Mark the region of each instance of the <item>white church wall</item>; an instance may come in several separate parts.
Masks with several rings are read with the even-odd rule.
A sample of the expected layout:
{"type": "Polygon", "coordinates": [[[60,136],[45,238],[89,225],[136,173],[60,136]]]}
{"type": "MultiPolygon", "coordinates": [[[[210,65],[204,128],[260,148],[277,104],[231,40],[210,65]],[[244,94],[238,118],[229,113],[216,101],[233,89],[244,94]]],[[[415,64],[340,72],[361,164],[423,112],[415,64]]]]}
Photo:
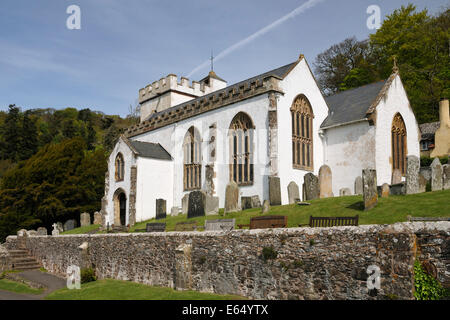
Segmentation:
{"type": "Polygon", "coordinates": [[[328,114],[328,108],[324,99],[310,71],[305,59],[303,59],[285,78],[280,85],[285,94],[279,98],[278,105],[278,166],[280,181],[282,200],[282,204],[288,204],[288,198],[287,187],[291,180],[299,186],[300,196],[302,192],[303,177],[308,171],[293,168],[292,159],[292,134],[291,115],[290,108],[295,98],[300,94],[304,94],[308,99],[312,107],[314,115],[313,126],[313,152],[314,174],[318,174],[319,167],[324,163],[324,148],[322,140],[319,135],[320,126],[328,114]]]}
{"type": "Polygon", "coordinates": [[[123,190],[126,196],[127,203],[126,208],[126,226],[129,222],[129,199],[131,184],[130,186],[131,167],[136,164],[136,160],[134,154],[123,140],[119,139],[109,157],[108,161],[109,183],[109,191],[107,197],[108,202],[106,208],[107,214],[107,218],[106,222],[109,222],[110,225],[114,224],[114,202],[113,198],[114,194],[119,188],[123,190]],[[121,181],[116,181],[115,176],[115,161],[116,157],[120,152],[124,159],[124,179],[121,181]]]}
{"type": "Polygon", "coordinates": [[[331,168],[332,174],[332,188],[334,196],[339,196],[339,190],[342,188],[349,188],[354,195],[354,183],[357,176],[362,176],[362,169],[375,169],[375,127],[369,125],[369,121],[362,121],[351,124],[331,128],[324,130],[324,137],[326,145],[325,156],[325,163],[331,168]]]}
{"type": "Polygon", "coordinates": [[[231,121],[238,112],[245,112],[250,116],[256,129],[254,141],[254,154],[255,158],[254,173],[254,183],[250,186],[244,186],[240,188],[241,196],[247,196],[258,195],[261,200],[268,199],[268,189],[267,185],[268,163],[267,134],[269,101],[267,95],[261,95],[184,120],[174,124],[133,137],[130,139],[147,142],[159,143],[173,156],[173,175],[167,175],[167,178],[173,177],[173,189],[172,200],[173,206],[181,207],[181,200],[185,193],[183,183],[183,143],[184,137],[190,127],[194,125],[202,137],[202,187],[205,188],[205,167],[208,163],[208,157],[207,152],[210,126],[216,124],[217,129],[216,146],[216,158],[215,169],[216,175],[214,196],[219,196],[219,206],[224,208],[225,192],[226,185],[229,181],[229,147],[228,132],[231,121]]]}
{"type": "Polygon", "coordinates": [[[173,181],[171,178],[173,174],[173,163],[172,161],[138,157],[137,160],[137,178],[136,201],[136,222],[148,220],[156,217],[156,199],[162,199],[166,200],[166,211],[168,215],[173,205],[173,181]]]}
{"type": "Polygon", "coordinates": [[[391,184],[392,167],[391,127],[394,116],[397,112],[401,114],[405,123],[407,132],[407,155],[414,155],[420,158],[420,149],[419,145],[420,137],[420,132],[417,121],[409,103],[406,92],[398,75],[392,83],[384,99],[382,99],[376,109],[377,114],[376,125],[376,152],[377,182],[379,186],[385,183],[391,184]]]}

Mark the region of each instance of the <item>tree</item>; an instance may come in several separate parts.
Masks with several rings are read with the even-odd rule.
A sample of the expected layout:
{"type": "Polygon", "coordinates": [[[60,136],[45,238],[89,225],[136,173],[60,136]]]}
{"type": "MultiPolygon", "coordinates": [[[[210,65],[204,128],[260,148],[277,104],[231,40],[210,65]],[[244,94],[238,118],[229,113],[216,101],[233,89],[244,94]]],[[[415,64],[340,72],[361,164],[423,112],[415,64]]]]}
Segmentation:
{"type": "Polygon", "coordinates": [[[36,121],[31,116],[31,111],[27,110],[24,114],[23,118],[22,127],[22,133],[20,138],[21,144],[21,154],[19,154],[19,159],[24,160],[29,158],[37,152],[38,146],[38,133],[36,125],[36,121]]]}
{"type": "Polygon", "coordinates": [[[369,55],[369,47],[367,41],[358,41],[354,36],[332,46],[328,49],[317,56],[314,63],[315,68],[315,72],[318,78],[318,82],[321,89],[325,95],[329,95],[338,92],[340,87],[344,80],[351,70],[357,68],[365,63],[369,55]]]}
{"type": "Polygon", "coordinates": [[[21,126],[20,124],[21,120],[20,109],[14,105],[10,105],[3,127],[1,131],[2,135],[2,142],[1,159],[10,159],[16,162],[19,158],[20,150],[18,149],[19,145],[21,133],[21,126]]]}

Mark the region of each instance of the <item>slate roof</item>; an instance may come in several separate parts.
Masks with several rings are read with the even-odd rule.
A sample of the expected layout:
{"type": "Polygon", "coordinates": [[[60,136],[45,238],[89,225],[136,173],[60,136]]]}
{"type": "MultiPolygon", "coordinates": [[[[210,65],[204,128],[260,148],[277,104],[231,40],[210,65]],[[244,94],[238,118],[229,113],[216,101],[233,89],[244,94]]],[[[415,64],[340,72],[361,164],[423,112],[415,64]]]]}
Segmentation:
{"type": "Polygon", "coordinates": [[[165,160],[172,160],[172,158],[170,154],[159,144],[137,141],[128,140],[131,145],[136,151],[139,156],[156,159],[165,160]]]}
{"type": "Polygon", "coordinates": [[[329,114],[322,124],[321,128],[329,127],[366,119],[366,115],[369,109],[377,98],[384,86],[388,80],[384,80],[345,91],[325,98],[325,100],[329,108],[329,114]]]}
{"type": "MultiPolygon", "coordinates": [[[[282,79],[286,76],[289,72],[299,61],[298,59],[297,61],[261,74],[234,84],[226,87],[220,91],[224,90],[228,92],[233,90],[233,88],[238,88],[243,84],[252,82],[256,80],[262,80],[267,77],[272,76],[282,79]]],[[[145,121],[158,116],[165,113],[179,109],[182,109],[185,105],[189,105],[198,100],[204,99],[208,99],[210,96],[215,94],[215,92],[210,93],[172,107],[152,114],[143,121],[145,121]]]]}
{"type": "Polygon", "coordinates": [[[427,134],[431,134],[434,135],[437,130],[440,126],[440,122],[438,120],[437,122],[425,123],[419,125],[420,130],[422,134],[423,135],[427,134]]]}

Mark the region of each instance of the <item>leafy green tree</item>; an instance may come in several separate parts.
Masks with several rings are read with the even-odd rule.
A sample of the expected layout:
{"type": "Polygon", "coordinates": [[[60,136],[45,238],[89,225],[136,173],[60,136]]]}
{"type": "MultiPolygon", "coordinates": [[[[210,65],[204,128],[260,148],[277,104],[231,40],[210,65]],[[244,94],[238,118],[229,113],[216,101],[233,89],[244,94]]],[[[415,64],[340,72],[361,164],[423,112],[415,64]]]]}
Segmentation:
{"type": "Polygon", "coordinates": [[[1,159],[10,159],[16,162],[19,158],[20,151],[18,147],[19,145],[21,133],[21,118],[20,109],[14,105],[9,105],[8,113],[5,119],[3,126],[1,130],[2,136],[2,142],[1,159]]]}
{"type": "Polygon", "coordinates": [[[31,111],[28,110],[24,113],[20,140],[21,148],[21,154],[19,154],[19,159],[24,160],[29,158],[37,152],[38,148],[38,132],[36,124],[36,120],[31,117],[31,111]]]}

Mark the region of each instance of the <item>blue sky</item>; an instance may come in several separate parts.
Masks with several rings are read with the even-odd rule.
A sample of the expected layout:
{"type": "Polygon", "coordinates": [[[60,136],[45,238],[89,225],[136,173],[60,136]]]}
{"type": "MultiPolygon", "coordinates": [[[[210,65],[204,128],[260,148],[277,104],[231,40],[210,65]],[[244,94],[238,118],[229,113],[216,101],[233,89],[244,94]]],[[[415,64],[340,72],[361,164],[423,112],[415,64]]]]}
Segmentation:
{"type": "MultiPolygon", "coordinates": [[[[62,108],[66,107],[89,108],[111,114],[127,115],[129,104],[135,104],[139,89],[171,73],[184,77],[210,58],[211,50],[217,55],[301,6],[308,0],[226,0],[191,0],[187,1],[125,0],[0,0],[0,110],[6,110],[9,104],[15,104],[24,108],[62,108]],[[81,9],[81,30],[69,30],[66,26],[67,15],[66,10],[69,5],[78,5],[81,9]]],[[[374,31],[367,28],[367,7],[374,4],[379,6],[383,17],[402,5],[413,3],[421,10],[426,7],[433,15],[450,2],[446,0],[420,0],[415,1],[391,0],[323,0],[226,55],[213,65],[216,73],[231,84],[296,60],[299,54],[303,52],[311,67],[317,54],[348,37],[355,36],[361,40],[374,31]]],[[[191,75],[190,80],[199,80],[210,70],[206,67],[191,75]]]]}

